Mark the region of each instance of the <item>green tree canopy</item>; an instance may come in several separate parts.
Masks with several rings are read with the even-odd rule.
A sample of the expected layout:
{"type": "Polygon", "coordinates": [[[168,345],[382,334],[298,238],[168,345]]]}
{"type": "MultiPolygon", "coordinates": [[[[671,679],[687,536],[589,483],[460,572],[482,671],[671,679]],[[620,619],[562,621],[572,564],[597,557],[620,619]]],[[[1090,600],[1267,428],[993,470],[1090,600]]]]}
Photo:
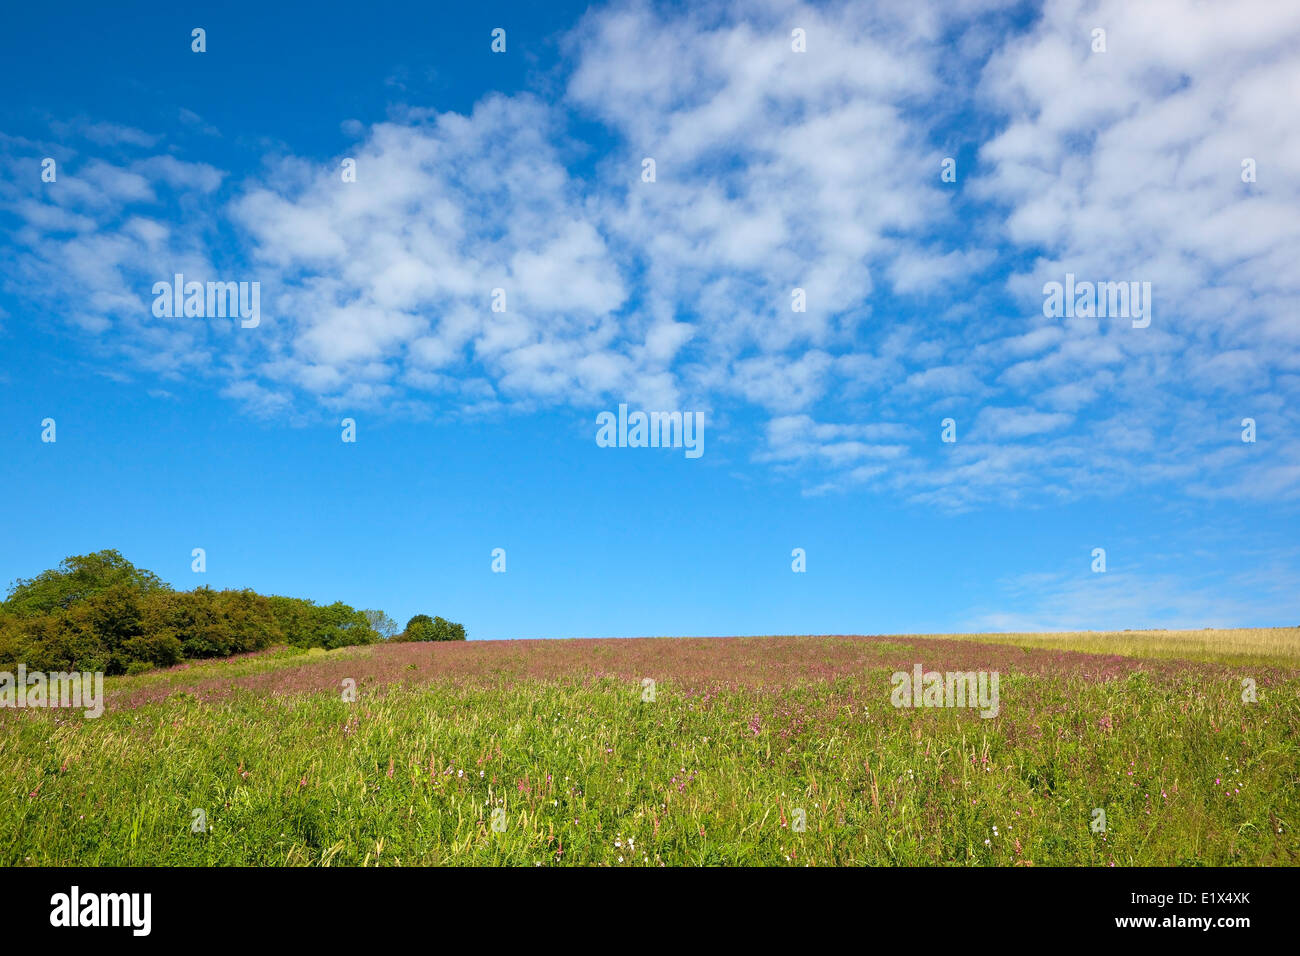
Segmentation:
{"type": "Polygon", "coordinates": [[[241,654],[278,644],[331,649],[347,645],[373,643],[381,638],[377,627],[395,631],[395,623],[380,612],[362,612],[340,601],[322,607],[310,600],[259,594],[249,589],[218,591],[205,587],[176,592],[151,572],[136,568],[115,550],[66,558],[57,569],[15,583],[0,607],[0,669],[22,662],[32,671],[87,670],[116,674],[170,665],[185,660],[241,654]]]}
{"type": "Polygon", "coordinates": [[[460,624],[447,621],[439,616],[435,616],[433,620],[433,640],[442,641],[466,641],[466,636],[465,628],[460,624]]]}
{"type": "Polygon", "coordinates": [[[408,622],[401,639],[405,641],[426,641],[433,640],[433,620],[428,614],[415,614],[408,622]]]}
{"type": "Polygon", "coordinates": [[[12,586],[3,608],[9,612],[25,616],[62,610],[115,586],[122,586],[144,594],[169,590],[168,586],[152,572],[136,568],[116,550],[103,550],[88,555],[67,557],[57,569],[48,570],[30,580],[19,579],[12,586]]]}
{"type": "Polygon", "coordinates": [[[408,621],[405,632],[395,639],[405,641],[463,641],[467,639],[463,625],[450,622],[439,616],[431,617],[426,614],[417,614],[408,621]]]}
{"type": "Polygon", "coordinates": [[[397,623],[388,615],[384,611],[375,609],[368,609],[363,611],[372,629],[383,639],[390,639],[397,631],[397,623]]]}

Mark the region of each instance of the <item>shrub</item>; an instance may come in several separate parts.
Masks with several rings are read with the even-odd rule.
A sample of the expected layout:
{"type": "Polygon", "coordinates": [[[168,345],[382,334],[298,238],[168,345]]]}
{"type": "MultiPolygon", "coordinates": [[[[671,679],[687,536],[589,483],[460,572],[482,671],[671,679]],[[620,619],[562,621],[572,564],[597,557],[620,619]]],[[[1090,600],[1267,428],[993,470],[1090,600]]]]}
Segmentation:
{"type": "Polygon", "coordinates": [[[269,599],[252,591],[214,591],[206,586],[190,592],[171,592],[155,597],[151,602],[150,630],[153,635],[170,637],[178,643],[183,658],[197,658],[227,656],[261,649],[271,644],[278,634],[275,618],[271,610],[269,599]]]}
{"type": "Polygon", "coordinates": [[[433,640],[442,641],[466,641],[466,634],[463,625],[450,622],[436,615],[433,620],[433,640]]]}
{"type": "Polygon", "coordinates": [[[405,631],[393,639],[401,641],[466,641],[466,633],[463,625],[452,623],[440,617],[431,617],[425,614],[417,614],[409,620],[405,631]]]}
{"type": "Polygon", "coordinates": [[[371,622],[391,630],[392,622],[379,612],[361,612],[339,601],[322,607],[309,600],[277,596],[267,597],[248,589],[215,591],[207,586],[177,593],[150,571],[138,569],[114,550],[66,558],[57,569],[15,583],[0,607],[0,668],[23,663],[32,670],[91,670],[111,674],[132,673],[185,660],[239,654],[282,643],[304,648],[332,649],[348,645],[373,643],[381,638],[371,622]]]}
{"type": "Polygon", "coordinates": [[[276,629],[277,641],[300,647],[310,647],[313,638],[318,609],[314,602],[304,599],[280,596],[272,596],[267,599],[276,629]]]}
{"type": "Polygon", "coordinates": [[[434,640],[433,633],[434,622],[432,618],[425,614],[415,614],[408,622],[405,630],[397,639],[403,641],[416,642],[434,640]]]}
{"type": "Polygon", "coordinates": [[[328,606],[316,608],[316,619],[311,645],[331,649],[349,645],[375,643],[381,638],[372,628],[364,613],[342,602],[336,602],[328,606]]]}

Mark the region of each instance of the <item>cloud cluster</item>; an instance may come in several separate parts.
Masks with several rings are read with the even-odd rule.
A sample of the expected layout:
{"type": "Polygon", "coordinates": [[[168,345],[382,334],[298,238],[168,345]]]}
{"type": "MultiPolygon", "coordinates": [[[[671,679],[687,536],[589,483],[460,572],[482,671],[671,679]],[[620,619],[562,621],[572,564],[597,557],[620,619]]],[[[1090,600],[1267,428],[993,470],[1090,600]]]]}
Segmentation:
{"type": "Polygon", "coordinates": [[[628,2],[591,10],[566,38],[563,93],[555,97],[487,95],[466,115],[402,106],[374,125],[345,122],[359,142],[347,157],[264,156],[258,172],[242,179],[162,150],[159,136],[82,119],[56,127],[57,144],[0,139],[10,168],[0,203],[21,222],[8,257],[10,288],[80,327],[103,351],[159,376],[204,375],[257,415],[290,415],[314,408],[419,415],[567,406],[585,415],[612,402],[706,410],[730,425],[715,441],[818,492],[862,486],[945,508],[1171,482],[1197,495],[1283,498],[1300,496],[1297,395],[1299,381],[1300,129],[1278,105],[1300,95],[1300,10],[1256,0],[1225,10],[1185,0],[1053,0],[1031,10],[1000,2],[806,5],[770,0],[756,5],[705,4],[674,12],[628,2]],[[262,282],[264,320],[256,331],[152,319],[146,290],[171,274],[262,282]],[[1043,315],[1043,285],[1071,273],[1088,282],[1151,282],[1153,321],[1144,329],[1113,317],[1043,315]],[[60,159],[58,183],[32,182],[33,155],[60,159]],[[1259,444],[1239,441],[1241,418],[1258,420],[1259,444]],[[602,129],[596,142],[575,141],[574,120],[602,129]],[[957,442],[939,442],[941,418],[957,421],[957,442]],[[946,157],[958,157],[956,183],[939,177],[946,157]],[[355,182],[340,174],[343,158],[355,160],[355,182]]]}

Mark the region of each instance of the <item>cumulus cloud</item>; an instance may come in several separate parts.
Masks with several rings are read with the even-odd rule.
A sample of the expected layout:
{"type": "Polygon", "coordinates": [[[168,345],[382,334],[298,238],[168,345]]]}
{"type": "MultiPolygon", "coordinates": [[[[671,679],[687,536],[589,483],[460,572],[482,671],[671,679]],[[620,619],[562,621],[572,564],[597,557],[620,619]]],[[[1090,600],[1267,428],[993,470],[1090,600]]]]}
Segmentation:
{"type": "Polygon", "coordinates": [[[353,407],[424,416],[432,403],[454,415],[561,405],[585,413],[613,401],[716,411],[752,458],[820,493],[869,486],[921,504],[950,507],[1104,492],[1117,485],[1173,483],[1204,497],[1294,498],[1300,470],[1297,405],[1300,271],[1300,131],[1276,105],[1300,95],[1300,10],[1259,0],[1225,11],[1188,0],[1048,0],[1026,21],[1018,5],[993,2],[810,5],[772,0],[669,9],[636,2],[592,8],[566,36],[558,96],[487,94],[466,114],[396,105],[383,123],[339,116],[357,178],[344,182],[340,156],[260,156],[254,174],[231,175],[143,131],[80,119],[56,125],[57,144],[0,137],[9,176],[0,181],[0,204],[17,222],[5,285],[81,329],[95,348],[160,375],[201,374],[257,416],[353,407]],[[174,275],[261,282],[263,321],[257,329],[153,319],[147,290],[174,275]],[[1151,325],[1136,329],[1127,317],[1043,314],[1043,285],[1070,274],[1082,281],[1151,283],[1151,325]],[[31,173],[32,155],[60,156],[59,182],[42,184],[31,173]],[[603,128],[592,163],[574,138],[575,120],[603,128]],[[1243,416],[1259,420],[1260,443],[1245,446],[1236,431],[1243,416]],[[961,154],[957,183],[940,180],[941,160],[961,154]],[[955,419],[957,442],[940,441],[940,420],[955,419]],[[793,27],[805,31],[807,53],[791,50],[793,27]],[[1095,27],[1108,31],[1104,54],[1090,46],[1095,27]],[[1255,182],[1241,181],[1244,159],[1258,167],[1255,182]]]}

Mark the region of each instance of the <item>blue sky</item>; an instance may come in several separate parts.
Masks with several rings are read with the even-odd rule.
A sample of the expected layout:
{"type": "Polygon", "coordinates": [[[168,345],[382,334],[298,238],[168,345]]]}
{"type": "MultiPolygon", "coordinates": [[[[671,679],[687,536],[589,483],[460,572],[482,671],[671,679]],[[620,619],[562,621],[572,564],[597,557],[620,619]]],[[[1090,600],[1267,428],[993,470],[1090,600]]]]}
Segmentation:
{"type": "Polygon", "coordinates": [[[1297,625],[1300,621],[1300,268],[1300,125],[1278,104],[1300,100],[1300,12],[1266,2],[1237,4],[1232,18],[1189,2],[802,4],[493,4],[277,9],[236,3],[184,14],[167,5],[15,7],[0,42],[0,395],[4,485],[0,579],[32,575],[71,554],[112,546],[177,586],[243,587],[462,620],[473,638],[1297,625]],[[152,285],[179,272],[191,280],[260,283],[260,322],[154,315],[152,285]],[[596,446],[596,415],[619,407],[703,414],[705,451],[596,446]],[[1149,326],[1121,316],[1045,316],[1043,285],[1078,280],[1151,283],[1149,326]],[[207,549],[207,573],[190,572],[192,548],[207,549]],[[357,442],[341,441],[341,419],[356,419],[357,442]],[[506,549],[506,573],[491,572],[493,548],[506,549]],[[191,51],[192,28],[205,29],[207,52],[191,51]],[[792,572],[792,548],[807,552],[807,572],[792,572]],[[44,418],[56,420],[57,442],[40,441],[44,418]],[[1256,442],[1242,442],[1242,418],[1256,421],[1256,442]]]}

